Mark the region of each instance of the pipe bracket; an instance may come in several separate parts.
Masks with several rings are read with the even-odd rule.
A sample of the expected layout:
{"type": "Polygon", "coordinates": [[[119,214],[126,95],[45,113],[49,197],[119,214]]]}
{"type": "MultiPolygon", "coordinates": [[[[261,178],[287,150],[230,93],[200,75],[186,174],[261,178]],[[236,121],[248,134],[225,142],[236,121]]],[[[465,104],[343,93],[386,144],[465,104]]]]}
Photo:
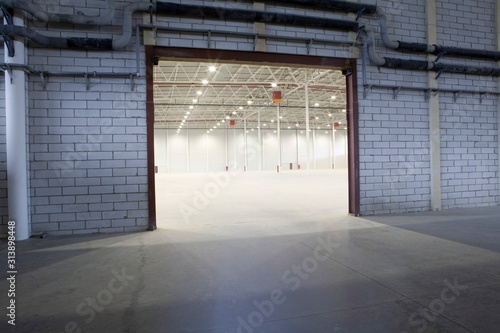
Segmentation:
{"type": "Polygon", "coordinates": [[[208,30],[207,35],[207,48],[210,49],[211,49],[211,37],[212,33],[211,30],[208,30]]]}
{"type": "Polygon", "coordinates": [[[371,90],[373,85],[364,85],[364,98],[366,99],[368,95],[368,94],[371,90]]]}
{"type": "Polygon", "coordinates": [[[355,22],[356,21],[360,20],[359,19],[363,14],[366,10],[366,7],[364,7],[360,9],[356,14],[355,22]]]}
{"type": "Polygon", "coordinates": [[[436,62],[440,60],[447,52],[448,51],[444,50],[440,52],[439,52],[436,57],[436,61],[435,59],[436,62]]]}
{"type": "Polygon", "coordinates": [[[398,88],[394,88],[393,91],[393,98],[394,100],[397,99],[398,96],[401,90],[401,87],[396,87],[398,88]]]}
{"type": "Polygon", "coordinates": [[[356,43],[360,37],[362,33],[364,33],[366,29],[366,26],[362,25],[364,26],[360,26],[357,32],[357,35],[354,43],[356,43]]]}
{"type": "Polygon", "coordinates": [[[307,45],[307,55],[310,55],[312,47],[314,40],[312,39],[310,39],[307,45]]]}
{"type": "Polygon", "coordinates": [[[1,34],[8,51],[8,56],[10,57],[14,57],[15,55],[15,53],[14,42],[12,38],[4,32],[1,33],[1,34]]]}
{"type": "Polygon", "coordinates": [[[86,74],[85,72],[84,76],[86,83],[86,90],[89,91],[90,89],[90,79],[87,72],[86,74]]]}
{"type": "Polygon", "coordinates": [[[440,68],[437,72],[437,74],[435,78],[435,79],[439,79],[440,76],[446,71],[446,67],[444,67],[440,68]]]}
{"type": "Polygon", "coordinates": [[[481,92],[480,95],[480,104],[483,104],[484,98],[490,94],[489,92],[481,92]]]}
{"type": "Polygon", "coordinates": [[[131,89],[132,93],[135,89],[135,79],[133,74],[130,74],[131,89]]]}
{"type": "Polygon", "coordinates": [[[7,25],[13,25],[13,17],[10,11],[3,6],[0,6],[0,8],[2,12],[4,18],[7,22],[7,25]]]}
{"type": "Polygon", "coordinates": [[[455,91],[457,92],[453,92],[454,103],[455,101],[455,104],[462,93],[464,91],[455,91]]]}
{"type": "Polygon", "coordinates": [[[5,64],[5,71],[6,69],[9,74],[10,78],[10,82],[12,85],[13,81],[13,72],[12,68],[9,64],[5,64]]]}
{"type": "Polygon", "coordinates": [[[40,72],[40,76],[42,84],[44,90],[46,90],[47,84],[47,78],[45,76],[44,72],[40,72]]]}
{"type": "Polygon", "coordinates": [[[438,89],[430,88],[432,89],[426,89],[426,93],[425,96],[427,102],[430,99],[431,95],[437,96],[438,95],[440,90],[438,89]]]}
{"type": "MultiPolygon", "coordinates": [[[[15,55],[15,51],[13,39],[3,31],[2,32],[1,34],[3,38],[8,51],[8,56],[10,57],[14,57],[15,55]]],[[[1,11],[5,20],[7,23],[7,25],[11,26],[14,24],[13,21],[13,17],[10,12],[9,10],[2,6],[0,6],[1,11]]]]}

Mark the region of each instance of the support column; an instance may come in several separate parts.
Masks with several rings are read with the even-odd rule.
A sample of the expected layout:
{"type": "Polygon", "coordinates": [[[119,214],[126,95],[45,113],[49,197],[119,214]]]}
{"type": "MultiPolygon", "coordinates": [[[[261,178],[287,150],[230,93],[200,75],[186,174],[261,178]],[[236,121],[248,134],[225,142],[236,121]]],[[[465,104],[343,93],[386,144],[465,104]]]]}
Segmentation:
{"type": "Polygon", "coordinates": [[[244,169],[245,173],[247,171],[248,163],[247,144],[247,119],[245,115],[244,120],[244,169]]]}
{"type": "Polygon", "coordinates": [[[187,171],[189,174],[190,170],[190,143],[189,130],[190,129],[186,128],[186,133],[187,151],[187,171]]]}
{"type": "MultiPolygon", "coordinates": [[[[336,144],[336,134],[335,123],[333,123],[332,126],[332,169],[335,169],[336,164],[335,162],[336,144]]],[[[347,152],[346,150],[346,154],[347,156],[347,152]]]]}
{"type": "MultiPolygon", "coordinates": [[[[500,52],[500,0],[496,0],[496,19],[497,39],[497,48],[500,52]]],[[[500,96],[497,99],[497,110],[498,126],[497,128],[498,144],[499,149],[500,147],[500,96]]],[[[500,149],[499,150],[499,171],[498,169],[499,175],[499,191],[500,189],[500,149]]],[[[499,81],[497,77],[498,86],[498,90],[500,93],[500,79],[499,81]]],[[[500,66],[500,62],[498,62],[499,68],[500,66]]],[[[500,202],[500,195],[499,197],[499,204],[500,202]]]]}
{"type": "Polygon", "coordinates": [[[316,150],[315,152],[316,146],[316,129],[313,129],[313,144],[312,146],[313,150],[312,154],[313,158],[313,168],[315,171],[317,167],[316,162],[316,150]]]}
{"type": "Polygon", "coordinates": [[[228,151],[229,149],[229,130],[230,129],[226,128],[225,133],[225,161],[226,171],[229,171],[228,151]]]}
{"type": "MultiPolygon", "coordinates": [[[[30,237],[29,205],[28,197],[27,131],[26,130],[27,123],[26,106],[26,76],[23,69],[12,69],[12,71],[5,70],[5,102],[6,124],[6,144],[7,166],[8,198],[8,203],[9,221],[16,221],[16,240],[24,240],[30,237]]],[[[25,46],[22,39],[14,40],[14,45],[15,53],[14,57],[9,57],[7,46],[5,46],[5,63],[20,64],[25,64],[25,46]]],[[[24,26],[25,24],[22,13],[16,11],[13,20],[14,25],[19,26],[24,26]]]]}
{"type": "MultiPolygon", "coordinates": [[[[254,42],[255,43],[254,47],[254,51],[259,52],[267,52],[267,50],[266,39],[262,38],[256,38],[254,42]]],[[[266,24],[264,23],[255,22],[254,25],[254,33],[258,35],[261,35],[266,34],[266,24]]],[[[254,4],[254,8],[255,10],[265,12],[266,8],[265,4],[261,2],[255,1],[254,4]]]]}
{"type": "Polygon", "coordinates": [[[262,146],[262,140],[261,121],[260,112],[259,110],[257,114],[258,116],[258,146],[259,164],[259,170],[260,172],[263,171],[263,165],[262,146]]]}
{"type": "Polygon", "coordinates": [[[308,72],[306,68],[305,82],[306,80],[305,87],[305,94],[306,122],[306,165],[307,175],[309,175],[310,169],[310,127],[309,106],[309,101],[308,80],[308,72]]]}
{"type": "Polygon", "coordinates": [[[280,109],[280,104],[278,104],[277,107],[277,133],[278,139],[277,137],[278,143],[278,158],[277,173],[280,173],[281,171],[282,158],[281,135],[281,128],[280,109]]]}
{"type": "Polygon", "coordinates": [[[206,133],[206,171],[207,173],[210,172],[209,169],[209,135],[210,134],[206,133]]]}
{"type": "MultiPolygon", "coordinates": [[[[439,96],[431,93],[429,96],[430,133],[430,152],[431,174],[431,209],[434,211],[442,209],[441,167],[441,145],[440,122],[440,101],[439,96]]],[[[437,29],[436,6],[435,0],[426,0],[428,44],[437,44],[437,29]]],[[[433,71],[429,71],[429,88],[438,88],[438,82],[433,71]]],[[[436,57],[433,55],[429,55],[428,57],[430,61],[435,61],[436,57]]]]}

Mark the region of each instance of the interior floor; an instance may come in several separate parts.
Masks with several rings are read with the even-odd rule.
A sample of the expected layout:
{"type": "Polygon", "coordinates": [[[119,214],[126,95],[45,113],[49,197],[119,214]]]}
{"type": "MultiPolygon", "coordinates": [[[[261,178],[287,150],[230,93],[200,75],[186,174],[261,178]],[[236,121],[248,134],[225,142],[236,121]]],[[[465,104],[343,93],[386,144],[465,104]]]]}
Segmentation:
{"type": "Polygon", "coordinates": [[[156,174],[157,218],[158,228],[188,228],[198,226],[218,226],[235,224],[268,222],[273,223],[297,221],[306,221],[327,219],[333,216],[344,216],[348,211],[347,169],[336,170],[316,170],[308,172],[304,170],[284,170],[279,174],[270,171],[262,172],[244,172],[240,171],[203,174],[156,174]]]}
{"type": "MultiPolygon", "coordinates": [[[[281,175],[267,175],[268,189],[251,174],[237,176],[187,225],[180,215],[177,227],[165,225],[156,231],[131,234],[54,237],[24,241],[18,244],[18,275],[16,295],[18,324],[13,330],[4,319],[0,325],[2,332],[118,332],[170,333],[185,332],[225,333],[272,332],[289,333],[322,332],[374,333],[447,332],[452,333],[471,332],[496,333],[500,324],[498,313],[500,306],[500,207],[496,207],[368,218],[356,218],[337,210],[335,195],[325,198],[325,181],[313,173],[309,178],[285,173],[281,175]],[[248,202],[240,202],[231,196],[246,183],[255,184],[256,192],[247,192],[248,202]],[[287,194],[273,192],[273,181],[279,182],[292,176],[296,181],[286,185],[287,194]],[[210,220],[217,210],[221,213],[216,220],[210,220]],[[279,199],[266,203],[274,195],[279,199]]],[[[180,196],[188,204],[192,193],[201,185],[212,182],[193,176],[191,190],[180,196]]],[[[157,208],[167,211],[177,207],[164,203],[157,208]]],[[[5,271],[0,273],[3,288],[7,286],[5,271]]]]}

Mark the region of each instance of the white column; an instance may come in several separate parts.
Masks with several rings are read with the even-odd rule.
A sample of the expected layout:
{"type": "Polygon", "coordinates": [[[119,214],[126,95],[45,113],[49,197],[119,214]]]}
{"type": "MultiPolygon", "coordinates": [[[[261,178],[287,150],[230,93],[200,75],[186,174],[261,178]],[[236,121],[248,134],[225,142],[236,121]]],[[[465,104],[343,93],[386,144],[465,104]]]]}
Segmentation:
{"type": "Polygon", "coordinates": [[[336,153],[336,131],[334,123],[332,125],[332,143],[333,141],[332,150],[332,168],[335,169],[336,167],[335,157],[336,153]]]}
{"type": "Polygon", "coordinates": [[[296,130],[296,156],[297,168],[300,162],[299,161],[299,139],[298,134],[299,136],[299,131],[297,127],[296,130]]]}
{"type": "Polygon", "coordinates": [[[229,171],[228,151],[229,149],[229,130],[230,129],[226,128],[225,135],[225,161],[226,171],[229,171]]]}
{"type": "Polygon", "coordinates": [[[307,175],[309,175],[310,169],[310,129],[309,108],[309,101],[308,80],[308,73],[306,69],[305,82],[305,94],[306,122],[306,158],[307,162],[306,165],[307,175]]]}
{"type": "Polygon", "coordinates": [[[206,169],[207,173],[210,172],[209,167],[209,135],[210,134],[206,133],[206,169]]]}
{"type": "Polygon", "coordinates": [[[259,171],[263,171],[263,160],[262,141],[261,122],[260,112],[259,110],[257,114],[258,116],[258,146],[259,164],[259,171]]]}
{"type": "MultiPolygon", "coordinates": [[[[439,95],[431,93],[429,97],[430,134],[430,152],[431,174],[431,208],[433,211],[442,209],[441,169],[441,144],[440,121],[440,102],[439,95]]],[[[436,4],[435,0],[426,0],[428,44],[437,44],[437,33],[436,4]]],[[[429,88],[438,88],[439,85],[434,72],[429,71],[429,88]]],[[[432,55],[429,55],[429,60],[434,61],[436,57],[432,55]]]]}
{"type": "Polygon", "coordinates": [[[166,139],[165,145],[166,149],[166,170],[168,174],[170,171],[170,161],[169,152],[170,154],[169,146],[170,140],[169,134],[170,136],[168,127],[166,130],[166,135],[165,139],[166,139]]]}
{"type": "Polygon", "coordinates": [[[244,171],[247,171],[248,166],[248,162],[247,145],[247,119],[245,115],[244,122],[244,171]]]}
{"type": "MultiPolygon", "coordinates": [[[[496,17],[497,25],[496,23],[497,29],[497,48],[500,52],[500,0],[497,0],[496,5],[496,17]]],[[[500,146],[500,96],[498,96],[497,101],[497,109],[498,125],[497,130],[498,142],[499,148],[500,146]]],[[[500,169],[500,153],[499,151],[499,153],[499,163],[498,163],[500,169]]],[[[498,90],[500,93],[500,81],[498,81],[499,83],[498,90]]],[[[499,177],[499,189],[500,187],[500,175],[499,177]]],[[[498,62],[498,63],[500,67],[500,62],[498,62]]],[[[500,170],[499,168],[499,176],[500,174],[500,170]]]]}
{"type": "Polygon", "coordinates": [[[278,143],[278,158],[277,173],[280,173],[281,171],[282,157],[281,134],[281,128],[280,109],[280,104],[278,104],[277,107],[277,133],[278,139],[277,137],[278,143]]]}
{"type": "Polygon", "coordinates": [[[189,129],[186,128],[186,133],[187,151],[187,171],[189,174],[190,170],[190,142],[189,133],[189,129]]]}
{"type": "Polygon", "coordinates": [[[312,154],[313,158],[313,168],[315,171],[317,166],[316,163],[316,150],[315,152],[316,146],[316,131],[317,130],[313,129],[313,142],[312,146],[313,150],[312,154]]]}
{"type": "MultiPolygon", "coordinates": [[[[12,69],[12,72],[5,70],[5,102],[6,124],[6,143],[7,165],[8,201],[9,221],[16,221],[16,240],[24,240],[30,237],[29,205],[28,200],[27,135],[26,128],[27,124],[26,113],[26,76],[23,69],[12,69]]],[[[9,57],[7,48],[5,45],[5,63],[20,64],[25,64],[25,46],[22,39],[14,41],[15,54],[14,57],[9,57]]],[[[14,25],[20,26],[24,26],[23,14],[16,12],[14,18],[14,25]]]]}

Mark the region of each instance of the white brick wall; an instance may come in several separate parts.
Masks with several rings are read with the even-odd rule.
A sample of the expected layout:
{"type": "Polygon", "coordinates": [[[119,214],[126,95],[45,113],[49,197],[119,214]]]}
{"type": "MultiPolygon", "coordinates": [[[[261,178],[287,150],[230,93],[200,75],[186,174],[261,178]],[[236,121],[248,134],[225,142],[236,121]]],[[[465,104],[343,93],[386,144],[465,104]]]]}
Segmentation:
{"type": "MultiPolygon", "coordinates": [[[[7,192],[7,179],[6,150],[6,134],[5,111],[5,94],[1,92],[0,97],[0,218],[0,235],[6,234],[7,232],[8,213],[7,192]]],[[[4,93],[5,81],[3,75],[0,78],[0,91],[4,93]]],[[[4,58],[3,47],[0,51],[0,56],[2,60],[4,58]]]]}
{"type": "MultiPolygon", "coordinates": [[[[83,77],[51,77],[44,88],[39,77],[31,76],[29,82],[31,214],[33,232],[47,231],[56,234],[144,230],[147,224],[147,206],[145,96],[145,78],[136,80],[134,93],[127,79],[91,78],[89,90],[83,77]]],[[[397,213],[430,210],[429,105],[424,92],[401,90],[395,99],[392,90],[376,89],[369,90],[365,99],[361,64],[359,60],[361,214],[397,213]]],[[[464,94],[455,101],[452,94],[441,93],[441,128],[443,208],[484,206],[499,203],[497,100],[494,96],[485,96],[482,104],[478,95],[464,94]]],[[[439,43],[449,46],[495,50],[494,0],[438,0],[437,5],[439,43]]],[[[125,51],[108,52],[78,51],[29,48],[29,63],[33,68],[51,71],[76,71],[135,72],[135,48],[132,41],[125,51]]],[[[381,0],[377,3],[388,12],[390,34],[397,40],[426,43],[426,11],[423,3],[412,0],[381,0]]],[[[370,84],[421,87],[428,86],[427,72],[379,69],[369,65],[366,78],[370,84]]],[[[32,27],[46,35],[68,36],[110,37],[120,31],[121,13],[119,9],[111,27],[86,28],[33,22],[32,27]]],[[[170,27],[254,32],[252,24],[207,20],[158,17],[158,24],[170,27]]],[[[440,88],[463,89],[497,89],[497,78],[445,74],[439,80],[440,88]]],[[[348,33],[268,25],[268,33],[283,36],[343,40],[348,40],[348,33]]],[[[157,31],[157,44],[165,46],[207,48],[207,36],[157,31]]],[[[35,0],[48,10],[72,14],[79,10],[91,16],[105,11],[104,2],[88,0],[77,8],[72,8],[73,2],[61,1],[65,5],[60,8],[41,0],[35,0]]],[[[1,106],[0,123],[0,184],[0,212],[6,224],[5,147],[5,117],[1,106]]],[[[212,36],[212,48],[248,51],[253,50],[253,39],[218,36],[212,36]]],[[[308,47],[302,42],[269,40],[268,52],[276,52],[305,55],[308,47]]],[[[311,55],[338,57],[351,57],[349,47],[316,44],[311,47],[311,55]]],[[[347,18],[346,14],[336,14],[300,9],[278,7],[270,7],[274,11],[339,18],[347,18]]],[[[383,55],[408,59],[426,60],[426,55],[390,51],[381,46],[377,33],[377,52],[383,55]]],[[[190,0],[181,3],[215,5],[246,9],[252,8],[248,2],[206,1],[190,0]]],[[[495,65],[487,61],[445,58],[441,61],[477,65],[495,65]]],[[[364,16],[360,24],[368,24],[378,31],[377,20],[364,16]]],[[[117,1],[118,9],[123,7],[127,1],[117,1]]],[[[144,67],[144,53],[140,62],[144,67]]]]}
{"type": "MultiPolygon", "coordinates": [[[[395,99],[391,90],[374,89],[369,91],[366,100],[360,94],[360,138],[361,206],[362,214],[398,213],[430,210],[429,105],[424,92],[400,91],[395,99]]],[[[499,203],[498,176],[498,153],[497,98],[493,96],[485,97],[481,104],[479,95],[463,94],[455,101],[452,93],[440,93],[442,168],[443,209],[494,205],[499,203]]],[[[444,0],[437,2],[438,22],[438,42],[446,46],[495,50],[496,46],[495,31],[495,0],[481,1],[444,0]],[[462,19],[471,15],[475,17],[470,21],[462,19]]],[[[389,20],[390,33],[394,40],[426,43],[426,14],[424,5],[416,5],[413,0],[399,1],[378,1],[379,5],[386,9],[389,20]]],[[[394,70],[369,66],[367,76],[368,84],[419,87],[428,87],[427,72],[394,70]]],[[[446,89],[496,91],[498,83],[496,78],[444,73],[439,79],[439,87],[446,89]]],[[[377,51],[382,55],[406,59],[426,60],[426,56],[386,50],[379,41],[377,51]]],[[[497,66],[494,62],[488,61],[446,58],[440,61],[450,63],[489,66],[497,66]]],[[[360,93],[364,92],[360,68],[360,93]]],[[[376,25],[374,20],[366,20],[372,26],[376,25]]]]}

